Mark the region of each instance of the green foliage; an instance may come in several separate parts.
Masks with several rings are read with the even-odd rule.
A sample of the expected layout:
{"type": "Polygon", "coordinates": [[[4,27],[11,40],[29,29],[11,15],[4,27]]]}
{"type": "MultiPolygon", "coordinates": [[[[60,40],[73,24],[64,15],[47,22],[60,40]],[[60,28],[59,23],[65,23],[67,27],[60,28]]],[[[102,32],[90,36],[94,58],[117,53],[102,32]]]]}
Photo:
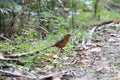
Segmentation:
{"type": "Polygon", "coordinates": [[[18,5],[12,0],[0,0],[0,7],[3,7],[8,8],[18,5]]]}
{"type": "Polygon", "coordinates": [[[8,14],[8,13],[7,9],[1,8],[0,9],[1,14],[8,14]]]}
{"type": "Polygon", "coordinates": [[[0,26],[1,24],[0,29],[0,33],[4,33],[6,36],[10,36],[10,35],[14,34],[15,30],[14,27],[14,25],[16,21],[15,19],[14,21],[16,14],[17,13],[19,12],[19,14],[22,9],[22,7],[14,2],[13,0],[0,0],[0,26]]]}
{"type": "Polygon", "coordinates": [[[120,16],[119,17],[120,14],[115,10],[108,11],[104,10],[104,11],[100,13],[102,15],[103,14],[105,15],[101,16],[101,20],[105,21],[106,20],[116,20],[114,19],[119,20],[120,16]]]}
{"type": "Polygon", "coordinates": [[[119,3],[120,5],[120,0],[114,0],[115,3],[119,3]]]}
{"type": "Polygon", "coordinates": [[[3,80],[4,79],[3,76],[2,77],[0,73],[0,80],[3,80]]]}
{"type": "Polygon", "coordinates": [[[32,39],[33,38],[38,36],[38,33],[33,29],[31,29],[27,30],[23,29],[23,34],[24,34],[30,38],[32,39]]]}
{"type": "Polygon", "coordinates": [[[79,1],[81,6],[79,7],[83,8],[87,8],[89,9],[93,8],[93,5],[92,4],[96,1],[94,0],[76,0],[79,1]]]}
{"type": "Polygon", "coordinates": [[[19,12],[21,10],[21,6],[16,4],[13,0],[0,0],[0,8],[1,6],[0,11],[2,14],[8,14],[8,13],[13,11],[11,10],[15,10],[15,12],[19,12]]]}

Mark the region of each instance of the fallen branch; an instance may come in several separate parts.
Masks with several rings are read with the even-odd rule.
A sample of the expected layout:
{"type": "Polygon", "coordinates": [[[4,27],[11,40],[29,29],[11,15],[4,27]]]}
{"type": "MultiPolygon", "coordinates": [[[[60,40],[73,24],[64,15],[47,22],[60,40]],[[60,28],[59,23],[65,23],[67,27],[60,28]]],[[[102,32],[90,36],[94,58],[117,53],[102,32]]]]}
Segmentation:
{"type": "Polygon", "coordinates": [[[119,21],[106,21],[108,22],[104,22],[100,24],[99,24],[93,26],[96,27],[95,31],[99,31],[107,28],[112,28],[116,25],[119,24],[119,21]]]}
{"type": "Polygon", "coordinates": [[[0,75],[3,76],[8,77],[12,77],[13,79],[13,77],[18,79],[19,77],[22,78],[26,79],[27,80],[32,80],[30,79],[35,80],[53,80],[53,74],[44,75],[36,76],[32,74],[33,75],[23,75],[22,73],[18,72],[15,71],[15,72],[6,71],[2,70],[0,70],[1,75],[0,73],[0,75]]]}
{"type": "Polygon", "coordinates": [[[116,8],[116,9],[120,9],[120,5],[118,4],[113,3],[112,6],[116,8]]]}
{"type": "Polygon", "coordinates": [[[39,53],[41,51],[34,51],[36,52],[31,52],[18,54],[14,54],[8,55],[4,55],[4,57],[9,58],[16,58],[28,56],[32,56],[39,53]]]}
{"type": "Polygon", "coordinates": [[[29,62],[25,61],[22,61],[18,59],[12,59],[4,58],[0,58],[0,61],[4,62],[4,61],[9,63],[13,62],[19,65],[24,65],[24,64],[29,62]]]}
{"type": "Polygon", "coordinates": [[[106,21],[108,22],[104,22],[100,24],[99,24],[95,26],[99,26],[97,27],[105,25],[112,23],[114,21],[106,21]]]}
{"type": "Polygon", "coordinates": [[[0,37],[14,44],[16,42],[14,42],[6,37],[5,38],[4,34],[0,34],[0,37]]]}
{"type": "Polygon", "coordinates": [[[36,76],[31,76],[23,75],[20,73],[16,72],[12,72],[8,71],[0,70],[0,73],[2,73],[1,76],[12,77],[20,77],[32,79],[36,79],[36,76]]]}

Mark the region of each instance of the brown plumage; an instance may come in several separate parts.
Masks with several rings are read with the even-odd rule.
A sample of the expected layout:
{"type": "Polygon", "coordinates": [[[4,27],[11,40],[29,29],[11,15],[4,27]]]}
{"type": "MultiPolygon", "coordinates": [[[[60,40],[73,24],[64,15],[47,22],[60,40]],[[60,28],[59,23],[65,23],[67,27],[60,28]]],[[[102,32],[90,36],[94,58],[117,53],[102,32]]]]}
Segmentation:
{"type": "Polygon", "coordinates": [[[48,47],[42,50],[45,50],[51,47],[56,47],[60,49],[64,49],[62,48],[65,47],[67,44],[69,40],[70,34],[66,34],[64,37],[63,39],[62,37],[62,39],[51,46],[48,47]]]}

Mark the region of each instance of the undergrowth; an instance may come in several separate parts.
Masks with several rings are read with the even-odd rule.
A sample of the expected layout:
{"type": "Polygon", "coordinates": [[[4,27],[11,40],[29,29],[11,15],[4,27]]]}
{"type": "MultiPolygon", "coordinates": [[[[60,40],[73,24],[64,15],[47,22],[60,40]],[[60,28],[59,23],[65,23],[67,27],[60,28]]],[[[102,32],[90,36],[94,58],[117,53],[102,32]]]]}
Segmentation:
{"type": "MultiPolygon", "coordinates": [[[[10,54],[19,54],[27,52],[33,52],[39,50],[41,50],[40,53],[34,56],[29,56],[21,58],[22,60],[29,61],[33,64],[26,64],[26,67],[30,67],[35,63],[32,62],[36,62],[36,61],[41,63],[45,66],[43,66],[39,69],[44,68],[49,68],[51,69],[55,67],[61,63],[62,59],[59,54],[66,55],[70,55],[70,53],[74,50],[79,48],[80,47],[81,47],[79,43],[80,43],[82,39],[83,39],[87,36],[88,36],[89,31],[88,33],[87,29],[91,27],[91,25],[97,24],[106,21],[115,20],[119,20],[120,16],[120,14],[116,11],[111,11],[103,10],[99,13],[100,15],[100,20],[95,20],[97,19],[93,16],[93,12],[82,12],[78,15],[75,15],[75,23],[77,27],[76,28],[72,28],[71,23],[71,19],[67,19],[65,23],[65,20],[63,19],[62,21],[61,17],[59,20],[60,24],[59,28],[55,29],[56,30],[51,33],[47,34],[47,37],[43,40],[40,38],[38,38],[39,34],[32,29],[28,30],[29,29],[23,29],[22,31],[22,35],[16,35],[12,38],[10,39],[14,39],[15,42],[17,42],[17,46],[16,44],[13,44],[6,40],[7,41],[0,41],[0,50],[4,51],[8,51],[12,53],[10,54]],[[65,48],[64,49],[68,52],[64,52],[67,54],[62,53],[56,48],[50,48],[44,51],[43,49],[51,45],[58,40],[63,37],[63,36],[68,33],[72,35],[69,41],[69,42],[65,48]],[[35,61],[33,60],[36,59],[35,61]],[[36,57],[37,55],[37,59],[36,57]]],[[[55,25],[55,23],[51,23],[51,25],[55,25]]],[[[33,24],[31,25],[34,25],[34,22],[32,21],[33,24]]]]}

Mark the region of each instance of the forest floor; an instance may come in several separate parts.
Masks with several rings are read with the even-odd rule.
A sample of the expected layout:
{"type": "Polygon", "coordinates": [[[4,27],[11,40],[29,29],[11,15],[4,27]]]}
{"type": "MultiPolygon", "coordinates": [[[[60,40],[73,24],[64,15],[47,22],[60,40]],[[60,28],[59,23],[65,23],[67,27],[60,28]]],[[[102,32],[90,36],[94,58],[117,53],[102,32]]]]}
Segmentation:
{"type": "MultiPolygon", "coordinates": [[[[45,62],[40,57],[39,62],[38,62],[34,64],[34,60],[31,64],[36,66],[30,66],[28,67],[30,68],[23,66],[17,66],[15,65],[19,63],[19,65],[22,65],[21,61],[16,58],[13,59],[13,57],[20,57],[28,55],[33,55],[33,53],[28,53],[23,55],[19,54],[19,56],[6,56],[11,58],[10,59],[3,57],[5,56],[0,55],[0,59],[2,64],[6,63],[6,61],[8,65],[7,66],[3,65],[0,65],[0,80],[52,80],[51,76],[55,80],[120,80],[120,61],[119,63],[120,57],[120,27],[118,23],[114,22],[106,22],[99,25],[96,25],[88,29],[89,33],[88,34],[84,39],[79,42],[79,46],[82,46],[77,49],[78,50],[69,51],[71,50],[58,54],[54,54],[54,60],[51,60],[51,56],[46,56],[45,59],[49,62],[45,62]],[[11,61],[13,61],[13,63],[16,63],[14,66],[14,64],[10,65],[11,61]],[[45,63],[43,65],[40,61],[42,61],[45,63]],[[49,57],[51,61],[48,61],[49,57]],[[58,62],[57,62],[59,59],[60,57],[60,61],[58,62]],[[40,72],[40,70],[42,71],[44,72],[40,72]]],[[[29,66],[30,65],[29,62],[27,62],[29,66]]],[[[39,52],[34,52],[35,54],[39,52]]],[[[4,55],[6,55],[5,52],[4,55]]],[[[44,57],[43,55],[42,58],[44,57]]]]}

